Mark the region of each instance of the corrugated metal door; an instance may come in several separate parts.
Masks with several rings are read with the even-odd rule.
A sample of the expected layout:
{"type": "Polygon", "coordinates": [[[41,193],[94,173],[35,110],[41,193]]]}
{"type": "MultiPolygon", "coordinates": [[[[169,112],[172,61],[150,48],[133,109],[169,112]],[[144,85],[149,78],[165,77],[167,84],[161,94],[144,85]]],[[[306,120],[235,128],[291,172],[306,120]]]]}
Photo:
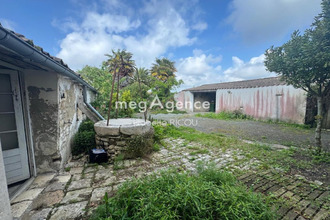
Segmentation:
{"type": "Polygon", "coordinates": [[[0,69],[0,139],[2,146],[3,155],[7,180],[7,184],[11,184],[26,179],[30,177],[27,152],[24,124],[22,110],[22,105],[17,71],[6,70],[0,69]]]}

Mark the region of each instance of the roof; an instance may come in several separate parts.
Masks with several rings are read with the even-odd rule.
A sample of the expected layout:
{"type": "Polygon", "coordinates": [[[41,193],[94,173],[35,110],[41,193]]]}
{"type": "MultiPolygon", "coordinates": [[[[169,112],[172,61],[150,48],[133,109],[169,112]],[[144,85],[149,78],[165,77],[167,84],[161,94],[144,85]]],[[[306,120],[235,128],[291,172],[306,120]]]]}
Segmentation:
{"type": "Polygon", "coordinates": [[[195,87],[188,89],[183,90],[185,91],[189,91],[193,92],[202,91],[214,91],[218,89],[234,89],[249,88],[264,87],[282,85],[286,85],[286,83],[285,82],[280,80],[280,77],[269,77],[271,78],[266,78],[249,80],[230,82],[211,84],[207,84],[196,87],[195,87]]]}
{"type": "MultiPolygon", "coordinates": [[[[50,62],[50,61],[57,66],[61,67],[64,71],[57,71],[59,68],[53,68],[53,70],[61,74],[65,75],[86,86],[90,88],[91,90],[96,91],[94,88],[85,81],[83,79],[81,76],[71,69],[68,66],[62,59],[51,55],[47,52],[43,50],[43,48],[33,43],[33,40],[27,38],[23,35],[3,27],[0,22],[0,28],[6,35],[2,38],[3,35],[0,34],[0,46],[4,46],[6,48],[10,50],[9,52],[2,51],[4,56],[10,56],[14,59],[14,63],[11,63],[14,65],[26,67],[34,69],[40,69],[40,65],[43,66],[43,65],[47,66],[50,62]],[[14,44],[20,41],[22,43],[19,47],[29,48],[37,52],[28,55],[19,53],[17,53],[23,57],[29,58],[24,60],[15,54],[12,54],[10,51],[15,51],[17,49],[17,45],[14,44]],[[9,41],[9,35],[13,37],[17,40],[15,43],[7,43],[7,45],[3,45],[2,41],[9,41]],[[44,60],[39,60],[40,56],[36,59],[38,54],[42,56],[44,57],[44,60]],[[47,58],[49,61],[45,61],[47,58]]],[[[9,63],[9,60],[4,60],[4,61],[9,63]]],[[[18,48],[21,49],[23,48],[18,48]]]]}

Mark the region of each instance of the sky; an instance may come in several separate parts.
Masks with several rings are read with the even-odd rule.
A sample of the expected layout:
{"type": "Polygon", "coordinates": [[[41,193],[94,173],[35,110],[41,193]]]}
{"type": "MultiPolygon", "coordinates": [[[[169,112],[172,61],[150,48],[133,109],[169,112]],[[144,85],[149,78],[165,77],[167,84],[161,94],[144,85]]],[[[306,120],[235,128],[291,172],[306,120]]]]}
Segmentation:
{"type": "Polygon", "coordinates": [[[63,59],[74,71],[82,69],[86,65],[100,67],[102,62],[106,59],[105,54],[110,54],[111,50],[124,49],[132,53],[138,67],[150,68],[156,59],[165,57],[175,61],[178,79],[182,79],[184,83],[178,90],[184,89],[209,83],[213,83],[271,77],[277,74],[266,71],[264,64],[264,51],[273,45],[279,46],[288,41],[293,30],[299,30],[303,33],[305,29],[309,28],[315,16],[321,12],[320,0],[166,0],[72,0],[0,0],[0,21],[3,26],[22,34],[51,54],[63,59]]]}

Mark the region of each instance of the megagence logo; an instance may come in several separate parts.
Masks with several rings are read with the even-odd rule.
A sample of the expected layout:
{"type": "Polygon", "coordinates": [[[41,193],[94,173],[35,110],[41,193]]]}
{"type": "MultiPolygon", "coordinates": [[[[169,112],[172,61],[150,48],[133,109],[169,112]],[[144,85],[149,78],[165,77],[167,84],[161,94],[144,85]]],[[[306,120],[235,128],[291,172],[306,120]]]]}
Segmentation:
{"type": "Polygon", "coordinates": [[[189,109],[192,107],[195,109],[199,109],[203,108],[204,109],[208,109],[210,106],[210,102],[206,101],[203,102],[197,101],[193,103],[192,104],[189,100],[184,103],[180,101],[177,102],[171,101],[166,102],[164,105],[160,100],[157,94],[155,97],[148,108],[148,105],[146,101],[137,102],[133,101],[128,102],[120,101],[116,101],[115,104],[115,108],[118,109],[125,109],[129,108],[134,110],[138,108],[140,112],[144,112],[148,109],[150,109],[157,108],[164,109],[165,108],[167,112],[172,112],[176,109],[180,109],[184,108],[185,109],[189,109]]]}

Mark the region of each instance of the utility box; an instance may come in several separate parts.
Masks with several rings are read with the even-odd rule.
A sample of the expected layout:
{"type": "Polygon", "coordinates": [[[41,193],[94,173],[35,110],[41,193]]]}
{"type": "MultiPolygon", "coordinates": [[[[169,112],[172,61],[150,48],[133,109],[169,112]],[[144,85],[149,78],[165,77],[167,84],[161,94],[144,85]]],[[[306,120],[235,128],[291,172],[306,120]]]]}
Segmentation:
{"type": "Polygon", "coordinates": [[[108,162],[108,158],[107,153],[104,149],[91,149],[89,155],[89,159],[90,163],[104,163],[108,162]]]}

